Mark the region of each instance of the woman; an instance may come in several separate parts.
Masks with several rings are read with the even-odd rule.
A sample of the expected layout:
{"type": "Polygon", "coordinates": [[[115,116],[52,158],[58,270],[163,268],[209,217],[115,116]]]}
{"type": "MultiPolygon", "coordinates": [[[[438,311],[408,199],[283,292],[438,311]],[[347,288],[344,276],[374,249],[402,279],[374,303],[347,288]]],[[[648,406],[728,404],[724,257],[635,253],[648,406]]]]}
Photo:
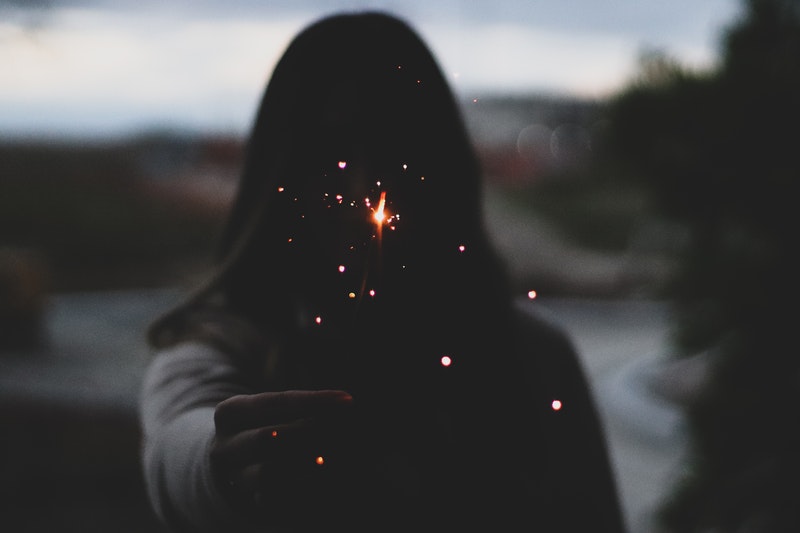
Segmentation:
{"type": "Polygon", "coordinates": [[[454,98],[431,53],[407,23],[382,13],[356,13],[331,16],[310,25],[293,40],[273,72],[251,134],[238,193],[221,241],[218,267],[207,285],[152,325],[148,338],[156,353],[144,381],[141,408],[144,439],[143,460],[146,482],[156,513],[176,531],[392,531],[427,530],[622,531],[616,492],[598,419],[574,350],[562,332],[515,307],[507,276],[487,237],[481,207],[481,173],[454,98]]]}

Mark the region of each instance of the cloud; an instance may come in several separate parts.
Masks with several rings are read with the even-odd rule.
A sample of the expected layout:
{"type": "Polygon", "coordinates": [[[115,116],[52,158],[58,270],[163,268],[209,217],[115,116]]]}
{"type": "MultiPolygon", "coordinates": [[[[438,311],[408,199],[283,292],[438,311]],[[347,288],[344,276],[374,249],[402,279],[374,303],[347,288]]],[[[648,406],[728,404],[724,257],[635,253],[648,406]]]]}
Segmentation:
{"type": "MultiPolygon", "coordinates": [[[[592,27],[590,19],[596,8],[580,2],[588,11],[576,11],[574,3],[507,0],[493,4],[447,1],[365,2],[357,1],[328,3],[303,0],[270,4],[272,11],[249,0],[236,0],[225,4],[208,0],[185,3],[139,3],[67,0],[60,6],[27,11],[0,6],[5,15],[0,25],[0,128],[33,129],[50,122],[53,128],[89,129],[105,123],[110,128],[150,122],[171,122],[199,128],[246,129],[272,69],[290,39],[309,22],[344,5],[349,9],[379,6],[399,13],[419,29],[449,75],[457,92],[533,92],[566,93],[582,96],[603,96],[619,88],[632,73],[641,40],[633,31],[614,31],[610,14],[600,15],[592,27]]],[[[674,54],[698,64],[712,62],[713,52],[694,38],[678,42],[674,54]]],[[[624,21],[641,15],[640,9],[628,5],[616,15],[624,21]]]]}

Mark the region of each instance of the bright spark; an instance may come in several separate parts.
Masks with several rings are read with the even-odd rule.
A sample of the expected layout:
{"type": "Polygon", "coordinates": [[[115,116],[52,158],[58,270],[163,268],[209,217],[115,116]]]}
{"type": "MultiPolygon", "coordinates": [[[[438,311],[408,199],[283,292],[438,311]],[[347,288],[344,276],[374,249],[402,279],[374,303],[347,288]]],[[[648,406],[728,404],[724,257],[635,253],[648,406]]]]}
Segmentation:
{"type": "Polygon", "coordinates": [[[386,217],[384,210],[386,193],[385,191],[382,191],[380,197],[378,205],[373,215],[373,218],[377,224],[382,224],[386,217]]]}

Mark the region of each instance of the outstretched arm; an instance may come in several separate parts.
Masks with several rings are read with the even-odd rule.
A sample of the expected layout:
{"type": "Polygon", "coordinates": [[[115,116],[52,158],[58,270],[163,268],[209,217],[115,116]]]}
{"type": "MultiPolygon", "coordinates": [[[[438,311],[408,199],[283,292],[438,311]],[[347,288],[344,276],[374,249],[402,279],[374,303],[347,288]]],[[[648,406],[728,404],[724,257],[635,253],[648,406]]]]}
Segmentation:
{"type": "Polygon", "coordinates": [[[314,467],[313,457],[305,457],[311,443],[320,442],[319,422],[345,412],[352,403],[352,397],[344,391],[324,390],[314,391],[298,390],[255,392],[246,386],[248,375],[223,353],[204,344],[192,343],[179,346],[156,356],[146,374],[141,402],[144,438],[143,461],[148,492],[157,514],[175,531],[251,531],[254,525],[289,523],[293,516],[284,516],[299,493],[307,470],[314,467]]]}
{"type": "Polygon", "coordinates": [[[220,490],[212,474],[209,455],[215,437],[214,414],[217,403],[235,395],[250,393],[240,370],[225,354],[207,345],[196,343],[184,343],[158,353],[148,367],[141,390],[140,413],[143,437],[142,461],[144,478],[149,498],[156,513],[174,531],[186,532],[193,531],[246,530],[220,490]]]}

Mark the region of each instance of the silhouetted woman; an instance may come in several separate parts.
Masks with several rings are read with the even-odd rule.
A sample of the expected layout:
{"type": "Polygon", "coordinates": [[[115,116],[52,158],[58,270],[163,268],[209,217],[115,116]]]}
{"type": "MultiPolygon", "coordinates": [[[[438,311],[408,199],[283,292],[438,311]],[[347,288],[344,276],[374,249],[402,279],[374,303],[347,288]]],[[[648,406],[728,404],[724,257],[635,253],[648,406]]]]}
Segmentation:
{"type": "Polygon", "coordinates": [[[277,65],[265,93],[250,138],[239,190],[221,241],[218,267],[208,284],[151,326],[149,341],[157,352],[145,378],[141,408],[144,435],[143,462],[148,491],[157,514],[176,531],[469,531],[621,532],[621,520],[603,435],[575,353],[563,333],[515,306],[506,274],[487,237],[481,207],[481,173],[453,96],[428,48],[404,22],[379,12],[333,15],[309,26],[294,39],[277,65]]]}

